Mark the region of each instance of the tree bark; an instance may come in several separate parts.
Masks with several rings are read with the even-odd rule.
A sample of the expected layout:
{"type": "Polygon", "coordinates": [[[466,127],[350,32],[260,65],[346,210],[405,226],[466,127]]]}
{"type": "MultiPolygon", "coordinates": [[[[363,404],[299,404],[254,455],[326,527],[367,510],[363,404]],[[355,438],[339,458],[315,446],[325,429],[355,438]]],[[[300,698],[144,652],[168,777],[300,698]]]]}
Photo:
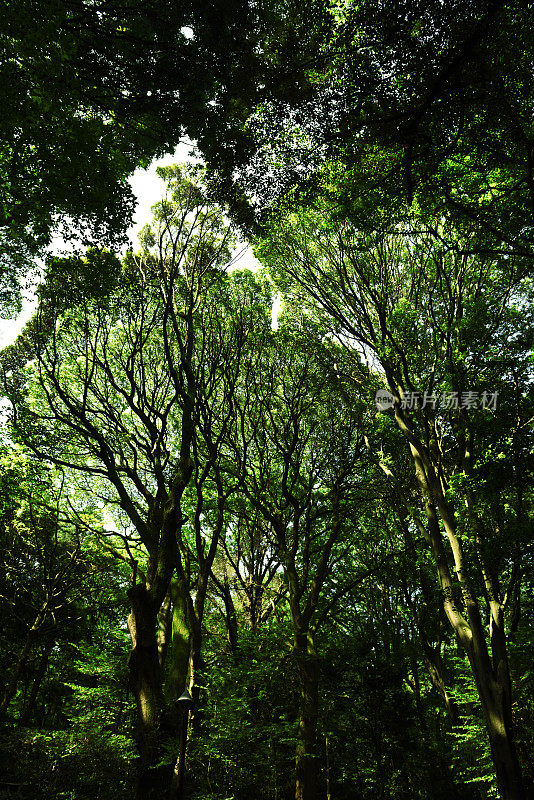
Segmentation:
{"type": "Polygon", "coordinates": [[[478,603],[471,588],[465,568],[461,543],[456,534],[454,517],[430,463],[424,459],[418,447],[410,441],[410,448],[414,459],[416,475],[421,491],[428,523],[427,537],[435,560],[444,597],[444,609],[450,624],[467,654],[485,719],[500,797],[504,800],[524,800],[524,795],[521,771],[513,737],[511,684],[509,674],[502,608],[494,587],[490,587],[490,627],[491,659],[478,603]],[[454,596],[452,578],[442,539],[438,515],[438,510],[453,553],[455,571],[464,606],[467,612],[467,618],[458,610],[454,596]]]}
{"type": "Polygon", "coordinates": [[[199,674],[204,670],[204,662],[202,654],[202,621],[195,617],[191,625],[191,632],[190,649],[188,678],[189,682],[189,689],[193,699],[195,706],[190,715],[192,728],[196,736],[198,736],[202,722],[202,715],[200,709],[200,693],[199,674]]]}
{"type": "Polygon", "coordinates": [[[171,781],[169,796],[169,800],[182,800],[185,771],[185,764],[187,744],[187,736],[189,713],[189,709],[185,707],[182,711],[182,721],[180,739],[180,746],[178,758],[173,770],[171,781]]]}
{"type": "Polygon", "coordinates": [[[491,664],[478,607],[468,609],[473,631],[472,643],[468,651],[468,656],[474,676],[483,711],[489,738],[491,752],[496,774],[499,793],[503,800],[524,800],[524,792],[521,772],[513,735],[511,696],[508,685],[508,679],[497,675],[491,664]]]}
{"type": "Polygon", "coordinates": [[[157,635],[158,647],[158,658],[161,669],[163,673],[168,650],[172,636],[172,615],[171,608],[172,604],[171,593],[171,586],[169,586],[167,593],[158,613],[158,631],[157,635]]]}
{"type": "Polygon", "coordinates": [[[159,747],[158,729],[162,705],[161,671],[159,660],[157,636],[157,619],[158,609],[149,596],[145,584],[139,584],[130,589],[129,594],[132,604],[132,610],[128,620],[128,626],[132,640],[132,649],[128,663],[131,687],[136,700],[137,710],[137,724],[136,737],[140,758],[137,800],[147,800],[151,795],[151,781],[150,770],[157,764],[159,747]]]}
{"type": "Polygon", "coordinates": [[[181,695],[186,687],[189,663],[191,634],[187,612],[186,591],[183,580],[174,575],[171,585],[172,611],[172,636],[168,652],[169,665],[165,687],[165,697],[168,703],[172,703],[181,695]]]}
{"type": "Polygon", "coordinates": [[[316,740],[318,711],[318,689],[319,667],[312,634],[308,632],[298,632],[295,636],[295,655],[300,679],[299,720],[296,751],[296,775],[295,800],[316,800],[317,794],[317,744],[316,740]]]}
{"type": "MultiPolygon", "coordinates": [[[[429,610],[434,606],[433,595],[425,575],[424,570],[420,567],[418,578],[424,602],[418,605],[414,602],[406,586],[406,601],[412,615],[417,633],[417,641],[422,654],[422,658],[433,687],[442,698],[452,724],[457,726],[460,722],[460,712],[456,702],[447,689],[447,675],[441,652],[441,635],[434,646],[427,633],[425,621],[429,610]]],[[[402,507],[398,512],[407,545],[413,558],[414,564],[417,560],[417,554],[414,542],[407,522],[408,512],[402,507]]],[[[427,539],[429,534],[425,531],[427,539]]]]}

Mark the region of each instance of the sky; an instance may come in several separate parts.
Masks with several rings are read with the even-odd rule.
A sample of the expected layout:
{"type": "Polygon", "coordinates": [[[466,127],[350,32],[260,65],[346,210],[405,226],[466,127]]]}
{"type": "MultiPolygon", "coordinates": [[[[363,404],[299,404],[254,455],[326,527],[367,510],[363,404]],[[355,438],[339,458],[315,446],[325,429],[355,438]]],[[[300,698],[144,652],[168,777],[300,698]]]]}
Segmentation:
{"type": "Polygon", "coordinates": [[[133,224],[127,233],[135,250],[137,244],[137,237],[142,227],[150,218],[151,214],[150,209],[161,197],[163,193],[162,183],[156,175],[156,167],[161,166],[167,166],[176,163],[199,161],[192,153],[193,147],[191,143],[183,141],[177,148],[174,154],[169,154],[159,159],[153,161],[148,170],[137,169],[130,178],[129,182],[137,201],[137,205],[133,220],[133,224]]]}
{"type": "MultiPolygon", "coordinates": [[[[193,145],[189,141],[184,141],[178,145],[174,154],[169,154],[152,162],[147,170],[137,169],[129,179],[130,184],[137,200],[137,204],[133,219],[133,224],[128,231],[128,237],[135,251],[138,243],[137,238],[142,226],[150,220],[151,213],[150,208],[163,196],[163,185],[156,174],[156,167],[189,161],[198,161],[193,152],[193,145]]],[[[33,313],[35,306],[35,299],[31,291],[28,296],[24,298],[22,312],[16,319],[0,320],[0,349],[13,342],[33,313]]],[[[234,266],[241,268],[257,269],[259,265],[249,248],[241,245],[234,252],[234,266]]],[[[61,240],[55,240],[52,245],[52,250],[61,249],[64,244],[61,240]]]]}

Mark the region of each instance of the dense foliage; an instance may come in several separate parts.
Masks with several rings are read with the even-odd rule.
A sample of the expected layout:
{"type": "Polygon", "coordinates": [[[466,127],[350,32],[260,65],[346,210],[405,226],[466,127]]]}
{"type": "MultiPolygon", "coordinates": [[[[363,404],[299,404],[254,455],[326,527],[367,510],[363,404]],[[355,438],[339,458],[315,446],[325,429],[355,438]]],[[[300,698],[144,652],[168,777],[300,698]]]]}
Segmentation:
{"type": "Polygon", "coordinates": [[[20,282],[41,274],[34,317],[0,356],[2,439],[0,446],[0,754],[0,797],[260,800],[440,800],[522,800],[534,797],[533,287],[532,7],[520,2],[313,2],[152,3],[41,0],[6,7],[0,34],[5,115],[0,123],[0,314],[17,314],[20,282]],[[206,165],[159,168],[164,192],[134,251],[119,252],[133,203],[125,181],[133,169],[176,145],[183,132],[198,141],[206,165]],[[255,272],[230,268],[238,235],[246,237],[262,266],[255,272]],[[44,248],[56,233],[78,244],[75,252],[52,254],[44,248]]]}

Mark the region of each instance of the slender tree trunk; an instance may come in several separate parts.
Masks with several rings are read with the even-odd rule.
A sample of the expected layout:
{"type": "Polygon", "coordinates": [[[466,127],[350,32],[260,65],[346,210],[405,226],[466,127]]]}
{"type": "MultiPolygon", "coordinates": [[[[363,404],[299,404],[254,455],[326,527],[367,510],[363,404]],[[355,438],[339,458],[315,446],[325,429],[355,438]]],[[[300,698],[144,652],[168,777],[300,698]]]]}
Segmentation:
{"type": "Polygon", "coordinates": [[[180,746],[178,758],[173,770],[170,787],[169,800],[182,800],[183,794],[183,789],[185,773],[185,765],[187,745],[187,735],[189,715],[189,709],[185,707],[182,711],[182,719],[180,739],[180,746]]]}
{"type": "Polygon", "coordinates": [[[443,662],[441,655],[436,649],[432,648],[427,641],[422,641],[423,659],[433,686],[441,697],[447,710],[451,722],[454,726],[460,724],[460,712],[457,704],[447,688],[447,684],[443,662]]]}
{"type": "Polygon", "coordinates": [[[238,642],[238,636],[237,617],[229,583],[227,574],[224,575],[223,590],[223,599],[225,607],[225,615],[228,639],[232,653],[235,656],[237,652],[238,642]]]}
{"type": "MultiPolygon", "coordinates": [[[[432,593],[423,569],[419,569],[419,582],[424,600],[423,610],[417,607],[406,588],[407,604],[411,612],[417,632],[417,637],[425,666],[433,686],[441,697],[444,703],[451,721],[453,725],[458,725],[460,721],[460,713],[457,705],[447,688],[447,677],[441,653],[441,636],[434,647],[428,637],[425,627],[425,618],[428,611],[434,605],[432,593]]],[[[418,558],[414,542],[407,523],[408,512],[401,508],[399,514],[407,545],[415,562],[418,558]]],[[[413,673],[415,677],[416,666],[413,673]]]]}
{"type": "MultiPolygon", "coordinates": [[[[179,568],[178,575],[172,584],[173,610],[173,672],[171,676],[173,689],[177,696],[181,695],[186,688],[189,690],[194,704],[192,708],[182,709],[182,725],[180,739],[180,750],[172,773],[168,797],[172,800],[182,800],[185,769],[185,763],[188,723],[190,718],[193,731],[198,735],[201,723],[199,704],[199,692],[198,673],[203,669],[202,652],[202,622],[208,571],[203,577],[202,569],[199,576],[195,602],[187,589],[184,572],[179,568]]],[[[211,569],[211,564],[207,564],[207,570],[211,569]]]]}
{"type": "Polygon", "coordinates": [[[502,606],[496,601],[490,601],[491,620],[490,625],[491,659],[478,603],[472,596],[468,588],[464,594],[469,629],[465,629],[465,619],[460,621],[458,613],[452,616],[453,625],[468,656],[486,723],[499,792],[502,800],[524,800],[523,782],[513,734],[511,682],[509,672],[502,606]]]}
{"type": "Polygon", "coordinates": [[[238,634],[237,617],[229,583],[228,576],[225,569],[224,577],[222,581],[218,579],[215,575],[211,574],[211,578],[219,591],[224,603],[225,611],[225,621],[228,640],[234,658],[237,654],[238,640],[238,634]]]}
{"type": "Polygon", "coordinates": [[[431,466],[426,464],[415,446],[410,444],[428,522],[427,537],[435,560],[444,597],[444,609],[450,624],[468,656],[486,723],[493,762],[500,796],[504,800],[524,800],[523,783],[513,735],[511,701],[511,685],[509,673],[502,607],[492,588],[490,598],[490,635],[493,664],[489,653],[488,644],[477,601],[471,589],[466,572],[461,544],[456,534],[454,518],[431,466]],[[437,513],[438,509],[453,555],[456,575],[467,615],[467,620],[459,611],[454,598],[452,578],[446,556],[437,513]]]}
{"type": "Polygon", "coordinates": [[[316,740],[318,711],[318,689],[319,667],[312,634],[299,632],[295,636],[295,653],[300,681],[300,695],[299,720],[296,751],[296,777],[295,800],[315,800],[317,796],[317,744],[316,740]]]}
{"type": "Polygon", "coordinates": [[[421,689],[419,675],[419,670],[416,655],[412,653],[411,660],[411,665],[413,677],[413,681],[414,695],[417,714],[420,724],[423,730],[426,730],[427,726],[424,710],[421,697],[421,689]]]}
{"type": "Polygon", "coordinates": [[[200,695],[199,674],[204,670],[204,663],[202,655],[202,622],[196,618],[192,621],[191,630],[190,654],[189,663],[189,671],[188,675],[189,687],[195,706],[191,713],[191,724],[196,736],[198,736],[201,724],[201,716],[199,705],[200,695]]]}
{"type": "Polygon", "coordinates": [[[495,768],[499,792],[502,800],[525,800],[521,772],[513,735],[511,696],[508,672],[500,677],[493,667],[489,657],[486,640],[478,608],[476,605],[468,610],[473,632],[472,644],[468,649],[468,655],[481,703],[488,732],[492,758],[495,768]]]}

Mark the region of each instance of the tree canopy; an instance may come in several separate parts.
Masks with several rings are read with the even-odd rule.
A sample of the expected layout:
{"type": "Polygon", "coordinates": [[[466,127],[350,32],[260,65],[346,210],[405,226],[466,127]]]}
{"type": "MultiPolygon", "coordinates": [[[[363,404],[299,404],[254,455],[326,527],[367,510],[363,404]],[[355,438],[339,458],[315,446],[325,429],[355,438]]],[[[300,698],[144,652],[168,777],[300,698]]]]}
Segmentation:
{"type": "Polygon", "coordinates": [[[17,338],[0,352],[2,399],[0,457],[0,665],[1,797],[205,800],[387,800],[523,800],[534,797],[533,560],[534,415],[532,281],[532,7],[521,2],[265,2],[197,3],[38,0],[6,7],[1,26],[4,115],[0,124],[0,313],[16,316],[21,282],[38,279],[35,314],[17,338]],[[135,247],[121,250],[134,202],[126,182],[133,169],[174,148],[184,134],[197,144],[205,163],[157,168],[162,194],[135,247]],[[261,265],[253,271],[237,269],[232,254],[243,237],[261,265]],[[48,243],[58,234],[75,245],[71,252],[52,252],[48,243]]]}

